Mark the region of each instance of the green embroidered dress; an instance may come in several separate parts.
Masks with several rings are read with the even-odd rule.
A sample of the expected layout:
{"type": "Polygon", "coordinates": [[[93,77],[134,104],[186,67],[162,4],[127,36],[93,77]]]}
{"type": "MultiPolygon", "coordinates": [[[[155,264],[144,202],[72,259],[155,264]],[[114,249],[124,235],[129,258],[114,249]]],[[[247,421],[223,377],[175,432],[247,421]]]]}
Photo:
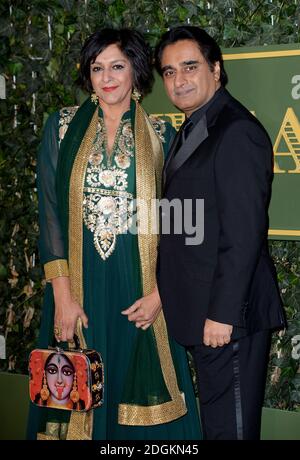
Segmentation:
{"type": "MultiPolygon", "coordinates": [[[[88,348],[93,348],[101,352],[103,358],[105,378],[104,405],[93,411],[93,439],[104,440],[140,439],[144,440],[157,439],[172,440],[201,439],[200,426],[186,353],[183,347],[170,341],[179,387],[184,396],[188,413],[174,421],[148,426],[131,426],[118,424],[118,409],[129,386],[134,389],[135,381],[131,382],[130,367],[138,334],[144,334],[120,312],[127,308],[143,295],[138,239],[132,230],[135,224],[136,171],[135,154],[135,105],[132,101],[131,110],[124,114],[117,132],[112,152],[108,154],[105,126],[102,112],[99,107],[96,135],[93,141],[83,179],[82,214],[82,265],[84,301],[83,306],[89,320],[89,328],[83,331],[88,348]]],[[[50,116],[45,127],[38,162],[38,181],[40,224],[40,247],[41,259],[50,278],[53,264],[61,275],[67,274],[68,269],[65,262],[68,258],[62,228],[56,186],[56,171],[61,143],[78,108],[66,108],[50,116]]],[[[31,406],[28,431],[29,437],[35,440],[38,432],[45,432],[54,438],[64,438],[63,430],[71,415],[66,411],[31,406]],[[60,422],[60,432],[49,433],[49,427],[57,427],[56,422],[60,422]]],[[[41,348],[52,344],[54,303],[51,284],[47,283],[39,343],[41,348]]],[[[175,131],[169,124],[158,120],[150,120],[160,139],[166,154],[175,131]]],[[[156,358],[145,345],[145,360],[156,366],[156,358]]],[[[143,392],[151,391],[149,376],[144,375],[143,392]]]]}

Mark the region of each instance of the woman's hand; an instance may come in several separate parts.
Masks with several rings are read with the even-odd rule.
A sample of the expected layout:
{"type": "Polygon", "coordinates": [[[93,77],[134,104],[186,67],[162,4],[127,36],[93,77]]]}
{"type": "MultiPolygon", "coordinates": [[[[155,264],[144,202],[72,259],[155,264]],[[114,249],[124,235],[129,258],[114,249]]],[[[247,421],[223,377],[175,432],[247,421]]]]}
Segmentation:
{"type": "Polygon", "coordinates": [[[84,327],[88,328],[88,319],[80,305],[72,299],[70,285],[69,277],[63,276],[52,279],[52,283],[54,295],[55,304],[54,333],[57,341],[72,341],[73,339],[78,318],[81,318],[84,327]]]}
{"type": "Polygon", "coordinates": [[[135,322],[136,327],[146,330],[149,326],[153,324],[157,317],[162,307],[160,298],[158,290],[156,286],[152,293],[139,299],[131,306],[127,309],[121,312],[123,314],[128,316],[128,320],[135,322]]]}

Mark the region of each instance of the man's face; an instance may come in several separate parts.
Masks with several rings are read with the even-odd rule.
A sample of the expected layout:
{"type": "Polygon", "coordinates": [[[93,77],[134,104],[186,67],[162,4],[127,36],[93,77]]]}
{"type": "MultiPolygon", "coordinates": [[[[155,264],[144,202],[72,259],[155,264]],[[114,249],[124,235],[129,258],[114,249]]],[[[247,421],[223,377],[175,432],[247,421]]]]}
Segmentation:
{"type": "Polygon", "coordinates": [[[210,68],[199,48],[198,44],[193,40],[185,39],[166,46],[163,51],[161,61],[161,65],[164,83],[167,93],[173,104],[188,116],[209,101],[220,86],[220,67],[219,62],[216,62],[213,69],[210,68]]]}

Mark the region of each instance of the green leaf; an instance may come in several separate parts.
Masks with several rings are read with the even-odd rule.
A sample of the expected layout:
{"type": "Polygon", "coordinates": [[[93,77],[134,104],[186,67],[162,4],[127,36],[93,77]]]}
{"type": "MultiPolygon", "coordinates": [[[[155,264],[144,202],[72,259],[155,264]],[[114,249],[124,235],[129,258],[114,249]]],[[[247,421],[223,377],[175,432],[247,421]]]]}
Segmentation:
{"type": "Polygon", "coordinates": [[[48,67],[47,65],[47,70],[49,74],[50,77],[54,79],[58,76],[59,72],[59,64],[58,59],[53,57],[50,61],[48,67]]]}
{"type": "Polygon", "coordinates": [[[8,273],[6,267],[2,264],[0,264],[0,280],[5,280],[7,277],[8,273]]]}
{"type": "Polygon", "coordinates": [[[20,62],[10,62],[12,63],[8,63],[8,68],[9,72],[13,75],[17,75],[18,74],[22,71],[23,67],[23,64],[20,62]]]}

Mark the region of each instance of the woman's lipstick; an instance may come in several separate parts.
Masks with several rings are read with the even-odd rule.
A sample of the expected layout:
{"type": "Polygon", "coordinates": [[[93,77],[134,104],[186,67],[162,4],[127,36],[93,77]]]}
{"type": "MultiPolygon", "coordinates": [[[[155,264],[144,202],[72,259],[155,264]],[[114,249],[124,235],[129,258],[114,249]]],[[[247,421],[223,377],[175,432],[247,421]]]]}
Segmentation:
{"type": "Polygon", "coordinates": [[[62,386],[56,385],[57,393],[57,399],[60,399],[58,400],[62,399],[63,389],[64,391],[64,386],[62,386]]]}
{"type": "Polygon", "coordinates": [[[103,89],[103,91],[107,92],[111,92],[115,90],[118,86],[112,86],[110,87],[105,87],[101,88],[103,89]]]}

